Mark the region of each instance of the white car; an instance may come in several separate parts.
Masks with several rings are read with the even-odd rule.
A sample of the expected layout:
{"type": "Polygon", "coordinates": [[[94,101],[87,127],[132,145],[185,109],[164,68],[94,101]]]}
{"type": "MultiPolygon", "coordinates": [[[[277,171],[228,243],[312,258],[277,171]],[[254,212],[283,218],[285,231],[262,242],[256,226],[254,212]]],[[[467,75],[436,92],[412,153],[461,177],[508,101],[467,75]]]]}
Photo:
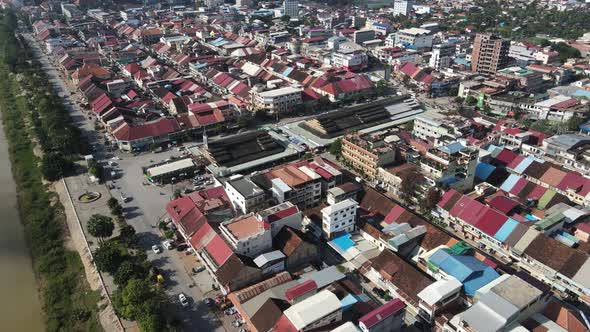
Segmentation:
{"type": "Polygon", "coordinates": [[[161,249],[158,245],[153,245],[152,247],[152,251],[156,254],[162,253],[161,252],[162,250],[161,249]]]}
{"type": "Polygon", "coordinates": [[[164,247],[169,250],[173,249],[172,240],[166,240],[168,241],[164,241],[163,244],[164,247]]]}
{"type": "Polygon", "coordinates": [[[187,307],[189,304],[189,303],[188,299],[184,293],[181,293],[178,295],[179,301],[183,307],[187,307]]]}

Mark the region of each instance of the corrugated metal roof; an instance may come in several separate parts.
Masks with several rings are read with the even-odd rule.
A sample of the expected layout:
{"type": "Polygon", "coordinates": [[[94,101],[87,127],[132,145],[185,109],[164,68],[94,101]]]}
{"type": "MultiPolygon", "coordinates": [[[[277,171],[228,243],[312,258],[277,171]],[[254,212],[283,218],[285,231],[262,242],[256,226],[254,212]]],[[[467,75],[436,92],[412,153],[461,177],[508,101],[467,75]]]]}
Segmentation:
{"type": "Polygon", "coordinates": [[[494,234],[494,238],[502,242],[504,242],[516,227],[517,227],[518,223],[517,221],[511,218],[508,218],[508,219],[500,229],[494,234]]]}
{"type": "Polygon", "coordinates": [[[510,175],[504,182],[501,186],[500,189],[506,192],[510,192],[510,191],[521,177],[518,176],[514,174],[510,174],[510,175]]]}

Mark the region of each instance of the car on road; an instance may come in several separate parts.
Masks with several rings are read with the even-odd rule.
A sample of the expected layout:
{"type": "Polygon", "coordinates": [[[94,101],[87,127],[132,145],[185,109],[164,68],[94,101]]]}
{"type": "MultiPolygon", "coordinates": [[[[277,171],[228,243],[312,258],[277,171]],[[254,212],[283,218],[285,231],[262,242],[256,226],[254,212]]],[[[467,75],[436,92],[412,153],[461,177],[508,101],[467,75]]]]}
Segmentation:
{"type": "Polygon", "coordinates": [[[163,246],[167,249],[170,250],[174,248],[173,242],[172,240],[168,240],[163,242],[163,246]]]}
{"type": "Polygon", "coordinates": [[[153,245],[152,247],[152,251],[156,254],[158,254],[162,252],[161,248],[157,245],[153,245]]]}
{"type": "Polygon", "coordinates": [[[188,299],[184,293],[181,293],[178,295],[179,301],[183,307],[185,307],[189,306],[189,302],[188,299]]]}

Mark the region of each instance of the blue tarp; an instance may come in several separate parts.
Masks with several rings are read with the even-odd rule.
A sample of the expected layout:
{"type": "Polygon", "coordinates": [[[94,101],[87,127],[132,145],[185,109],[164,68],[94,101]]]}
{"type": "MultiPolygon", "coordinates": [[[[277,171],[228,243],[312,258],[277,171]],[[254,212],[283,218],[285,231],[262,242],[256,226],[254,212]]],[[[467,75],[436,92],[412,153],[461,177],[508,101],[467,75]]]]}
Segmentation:
{"type": "Polygon", "coordinates": [[[482,162],[477,165],[475,175],[480,179],[486,181],[493,172],[496,168],[496,167],[487,163],[483,162],[482,162]]]}
{"type": "Polygon", "coordinates": [[[511,218],[509,218],[504,224],[496,233],[494,236],[498,241],[504,242],[516,227],[519,223],[517,221],[511,218]]]}
{"type": "Polygon", "coordinates": [[[504,182],[501,186],[500,189],[506,192],[510,192],[510,191],[521,177],[518,176],[514,174],[510,174],[510,175],[504,182]]]}
{"type": "Polygon", "coordinates": [[[338,237],[331,241],[331,242],[337,246],[343,251],[345,251],[349,249],[355,245],[355,242],[351,240],[350,235],[347,233],[338,237]]]}

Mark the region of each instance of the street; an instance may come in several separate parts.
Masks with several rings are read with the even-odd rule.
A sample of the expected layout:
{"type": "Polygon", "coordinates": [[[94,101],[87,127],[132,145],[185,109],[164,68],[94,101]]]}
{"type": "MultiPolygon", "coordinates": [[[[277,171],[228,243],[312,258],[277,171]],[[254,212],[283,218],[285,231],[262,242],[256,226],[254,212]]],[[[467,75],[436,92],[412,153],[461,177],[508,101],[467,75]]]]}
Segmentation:
{"type": "MultiPolygon", "coordinates": [[[[109,192],[105,185],[91,184],[86,180],[87,175],[83,174],[66,179],[74,201],[81,194],[88,190],[95,190],[106,193],[96,204],[88,205],[75,204],[83,224],[94,213],[110,214],[106,202],[110,195],[119,199],[122,191],[133,200],[127,203],[122,203],[127,222],[135,228],[139,246],[146,251],[148,258],[159,270],[163,271],[166,281],[165,292],[175,304],[175,308],[170,310],[175,318],[182,321],[184,331],[226,331],[230,330],[231,317],[223,320],[224,325],[207,305],[201,303],[205,293],[211,290],[212,280],[206,272],[202,272],[193,278],[185,259],[181,256],[186,254],[175,250],[164,250],[159,254],[155,254],[150,248],[155,244],[161,245],[162,238],[156,225],[159,219],[165,212],[165,206],[174,191],[171,186],[163,188],[143,186],[144,178],[140,167],[150,164],[150,159],[156,158],[163,159],[173,152],[169,152],[160,154],[145,154],[135,157],[125,154],[121,160],[117,161],[121,170],[115,184],[120,188],[109,192]],[[192,305],[183,309],[178,300],[178,296],[181,292],[187,295],[192,305]],[[227,330],[223,325],[229,326],[227,330]]],[[[52,64],[35,39],[30,34],[23,34],[46,72],[57,93],[64,98],[64,104],[70,113],[73,123],[79,127],[83,134],[95,148],[94,157],[99,161],[113,157],[100,142],[99,135],[94,129],[94,125],[77,103],[57,69],[52,64]]],[[[112,293],[114,285],[106,285],[112,293]]],[[[96,241],[89,246],[96,248],[96,241]]],[[[112,282],[112,277],[104,279],[112,282]]],[[[196,256],[191,256],[192,260],[196,260],[196,256]]]]}

